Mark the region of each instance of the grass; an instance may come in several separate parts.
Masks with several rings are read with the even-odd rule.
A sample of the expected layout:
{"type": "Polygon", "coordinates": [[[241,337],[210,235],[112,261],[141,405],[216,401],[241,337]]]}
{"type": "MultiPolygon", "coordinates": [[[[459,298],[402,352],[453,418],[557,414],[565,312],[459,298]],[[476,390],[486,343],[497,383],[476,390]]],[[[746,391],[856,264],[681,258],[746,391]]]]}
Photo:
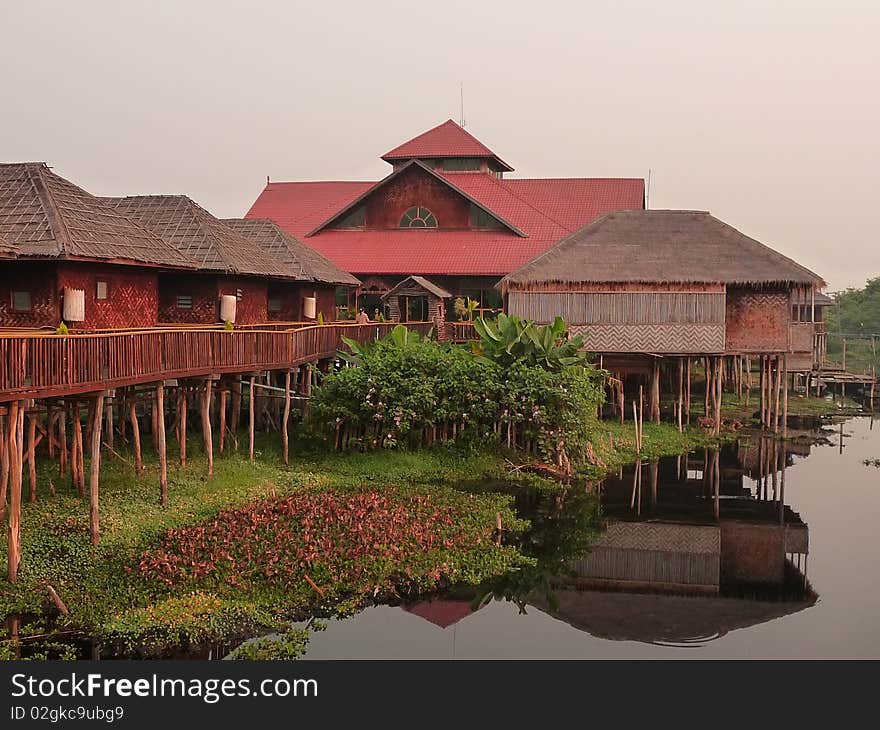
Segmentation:
{"type": "MultiPolygon", "coordinates": [[[[44,583],[50,583],[69,607],[69,616],[59,618],[59,628],[76,627],[94,632],[127,650],[161,651],[169,646],[251,635],[262,630],[287,631],[290,619],[313,611],[342,612],[355,610],[372,590],[393,591],[399,566],[407,566],[418,591],[457,581],[472,583],[513,571],[529,562],[513,548],[495,545],[491,539],[499,513],[506,529],[521,530],[528,526],[514,514],[510,496],[489,493],[471,494],[444,486],[460,482],[524,478],[509,472],[504,454],[443,447],[414,452],[327,453],[312,446],[304,436],[296,440],[289,468],[281,463],[276,434],[259,435],[255,464],[238,454],[216,456],[214,478],[206,479],[206,463],[196,438],[188,442],[188,467],[169,462],[169,506],[159,505],[158,464],[147,437],[144,448],[145,470],[138,479],[125,446],[103,458],[100,495],[100,545],[89,543],[88,504],[70,488],[69,478],[59,479],[55,464],[38,462],[38,501],[22,505],[22,556],[18,584],[0,587],[0,615],[42,613],[46,606],[44,583]],[[228,586],[223,580],[164,582],[144,575],[137,567],[144,558],[182,530],[208,527],[222,510],[245,510],[268,501],[328,491],[336,495],[377,492],[405,507],[413,499],[427,496],[449,511],[452,526],[442,533],[456,547],[425,550],[414,544],[393,560],[368,553],[352,558],[366,579],[324,583],[320,592],[302,579],[288,585],[261,578],[228,586]],[[54,481],[55,497],[48,496],[49,482],[54,481]]],[[[595,477],[637,458],[633,425],[603,422],[592,439],[596,454],[606,467],[588,467],[582,476],[595,477]]],[[[645,424],[643,456],[651,459],[718,443],[703,430],[692,426],[680,434],[671,424],[645,424]]],[[[6,563],[6,540],[0,544],[0,562],[6,563]]],[[[271,529],[265,535],[267,544],[274,543],[271,529]]]]}

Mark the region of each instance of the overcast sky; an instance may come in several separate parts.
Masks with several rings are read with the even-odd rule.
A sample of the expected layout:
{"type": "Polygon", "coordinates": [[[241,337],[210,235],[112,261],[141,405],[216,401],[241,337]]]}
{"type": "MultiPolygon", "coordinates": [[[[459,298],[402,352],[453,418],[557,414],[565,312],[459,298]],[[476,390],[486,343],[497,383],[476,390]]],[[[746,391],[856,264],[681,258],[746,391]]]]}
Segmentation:
{"type": "Polygon", "coordinates": [[[524,176],[645,176],[652,170],[650,207],[704,209],[822,274],[832,291],[880,275],[880,222],[875,190],[880,169],[880,13],[876,2],[796,0],[581,0],[517,3],[510,0],[375,1],[173,2],[0,0],[0,161],[46,161],[61,174],[97,194],[186,193],[219,216],[243,216],[266,180],[377,179],[390,170],[377,157],[404,140],[459,114],[459,84],[464,83],[466,127],[524,176]]]}

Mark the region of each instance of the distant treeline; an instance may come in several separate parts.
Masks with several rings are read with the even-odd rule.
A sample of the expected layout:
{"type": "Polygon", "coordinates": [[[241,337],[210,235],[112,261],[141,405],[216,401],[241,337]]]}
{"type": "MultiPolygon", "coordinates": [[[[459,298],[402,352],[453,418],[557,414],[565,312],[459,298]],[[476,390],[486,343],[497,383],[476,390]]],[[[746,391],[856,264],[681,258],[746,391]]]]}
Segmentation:
{"type": "Polygon", "coordinates": [[[846,359],[847,369],[854,372],[867,371],[873,366],[880,370],[880,300],[880,276],[869,280],[864,288],[850,288],[836,295],[836,303],[827,308],[825,318],[828,337],[828,358],[839,363],[842,359],[842,341],[846,339],[846,359]],[[871,334],[876,336],[872,343],[871,334]]]}

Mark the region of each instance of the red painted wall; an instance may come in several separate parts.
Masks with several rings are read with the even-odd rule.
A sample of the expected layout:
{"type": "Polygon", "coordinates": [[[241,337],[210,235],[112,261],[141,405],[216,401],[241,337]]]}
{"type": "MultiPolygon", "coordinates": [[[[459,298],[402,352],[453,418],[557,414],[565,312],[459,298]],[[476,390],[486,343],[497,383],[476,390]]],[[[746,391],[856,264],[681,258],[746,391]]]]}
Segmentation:
{"type": "Polygon", "coordinates": [[[246,325],[264,323],[268,321],[267,304],[267,281],[253,278],[220,277],[218,285],[218,295],[236,295],[240,289],[241,296],[236,305],[236,324],[246,325]]]}
{"type": "Polygon", "coordinates": [[[59,299],[64,288],[83,289],[85,296],[85,321],[76,323],[68,323],[71,329],[86,330],[149,327],[158,323],[158,299],[157,274],[153,270],[130,267],[80,263],[59,263],[57,270],[59,299]],[[107,300],[96,300],[98,281],[104,281],[108,284],[107,300]]]}
{"type": "Polygon", "coordinates": [[[158,319],[161,323],[184,324],[217,324],[219,319],[219,306],[216,274],[184,274],[170,273],[158,275],[158,319]],[[190,295],[193,299],[192,309],[177,308],[176,301],[177,295],[190,295]]]}
{"type": "Polygon", "coordinates": [[[320,286],[306,291],[309,292],[314,291],[316,295],[316,307],[317,313],[322,313],[324,322],[336,321],[336,287],[320,286]]]}
{"type": "Polygon", "coordinates": [[[387,185],[374,192],[365,202],[366,208],[366,227],[372,229],[394,229],[399,228],[401,218],[408,209],[415,206],[426,207],[436,216],[440,228],[465,229],[469,227],[469,205],[468,201],[422,169],[411,168],[387,185]]]}
{"type": "Polygon", "coordinates": [[[289,284],[274,284],[270,283],[268,286],[268,297],[273,298],[278,297],[281,301],[281,311],[277,312],[271,312],[267,311],[269,321],[300,321],[302,316],[301,311],[301,294],[299,285],[289,284]]]}
{"type": "Polygon", "coordinates": [[[0,327],[56,327],[60,321],[60,303],[57,291],[56,265],[52,262],[30,262],[4,261],[0,266],[0,327]],[[29,291],[31,295],[31,312],[12,312],[12,291],[29,291]]]}
{"type": "Polygon", "coordinates": [[[729,288],[727,292],[726,307],[726,349],[730,351],[759,352],[787,351],[789,344],[790,309],[788,292],[784,290],[729,288]]]}

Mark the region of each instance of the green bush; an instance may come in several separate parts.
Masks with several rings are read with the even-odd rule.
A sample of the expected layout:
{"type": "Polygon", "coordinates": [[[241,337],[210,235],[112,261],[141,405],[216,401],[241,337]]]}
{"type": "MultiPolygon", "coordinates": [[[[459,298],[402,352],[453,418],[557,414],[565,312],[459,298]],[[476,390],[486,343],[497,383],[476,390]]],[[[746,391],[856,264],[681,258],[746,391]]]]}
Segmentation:
{"type": "Polygon", "coordinates": [[[596,419],[597,406],[603,400],[602,373],[589,365],[568,365],[552,371],[528,361],[515,361],[505,366],[474,355],[463,347],[418,340],[403,344],[390,338],[360,350],[357,354],[357,367],[348,367],[328,376],[314,394],[312,409],[315,424],[340,447],[419,447],[439,441],[495,442],[558,461],[563,454],[575,460],[581,455],[596,419]]]}

